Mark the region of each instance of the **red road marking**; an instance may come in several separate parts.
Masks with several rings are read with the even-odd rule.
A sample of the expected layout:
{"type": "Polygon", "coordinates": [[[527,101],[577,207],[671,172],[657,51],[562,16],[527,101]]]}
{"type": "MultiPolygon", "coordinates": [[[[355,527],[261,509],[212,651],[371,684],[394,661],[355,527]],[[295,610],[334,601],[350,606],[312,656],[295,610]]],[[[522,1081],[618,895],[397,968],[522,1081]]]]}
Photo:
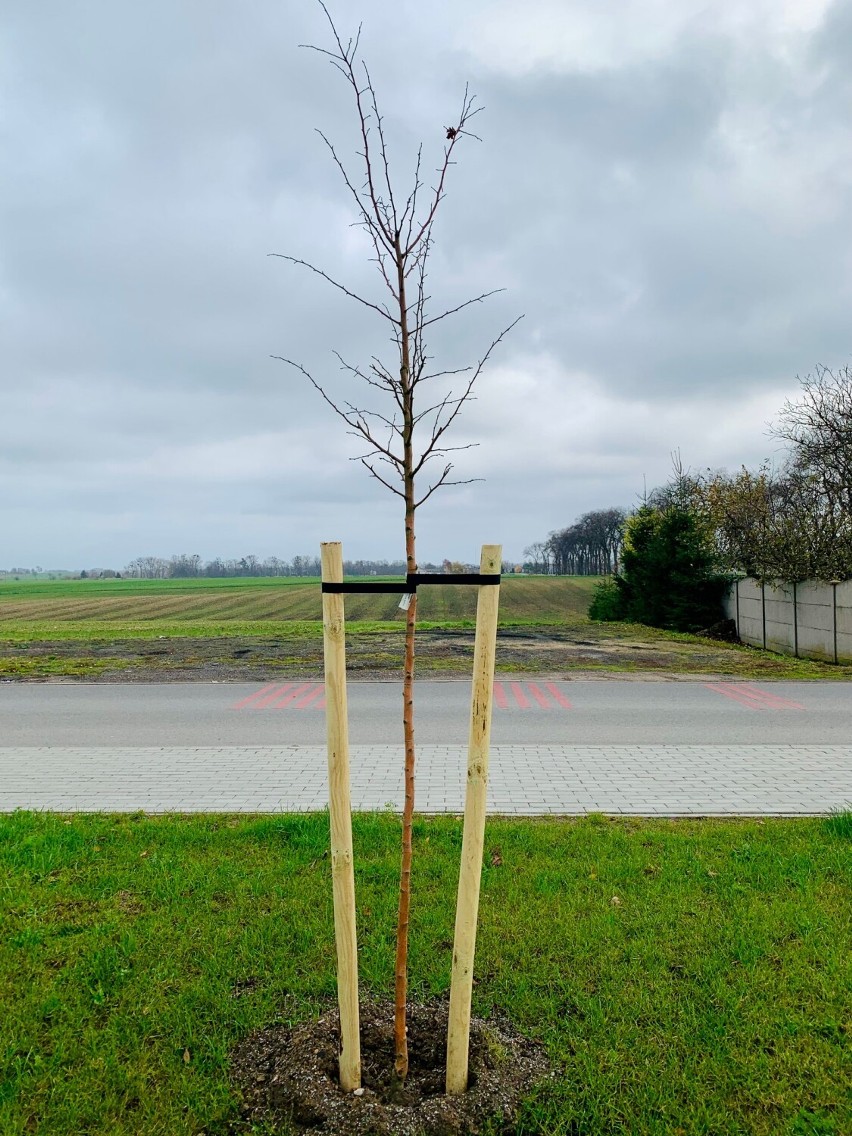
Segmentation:
{"type": "Polygon", "coordinates": [[[323,683],[308,682],[297,686],[292,682],[284,684],[271,683],[243,699],[231,708],[252,710],[285,708],[290,705],[297,709],[325,709],[325,689],[323,683]]]}
{"type": "Polygon", "coordinates": [[[710,690],[727,697],[752,710],[769,710],[770,706],[739,691],[735,688],[721,685],[703,684],[710,690]]]}
{"type": "Polygon", "coordinates": [[[552,705],[547,697],[536,684],[528,682],[527,687],[529,691],[542,708],[547,709],[551,709],[552,705]]]}
{"type": "Polygon", "coordinates": [[[290,690],[292,683],[284,683],[274,687],[272,691],[250,704],[249,710],[265,710],[277,699],[281,698],[281,695],[290,690]]]}
{"type": "Polygon", "coordinates": [[[531,705],[524,693],[520,683],[516,682],[512,682],[510,686],[515,699],[519,707],[523,709],[529,709],[531,705]]]}
{"type": "Polygon", "coordinates": [[[784,709],[792,709],[803,710],[805,706],[792,700],[786,699],[771,692],[749,685],[740,684],[740,690],[757,701],[762,701],[773,708],[784,709]]]}
{"type": "Polygon", "coordinates": [[[315,684],[311,683],[305,683],[288,692],[283,698],[274,703],[273,709],[280,709],[285,707],[296,699],[304,695],[315,684]]]}
{"type": "Polygon", "coordinates": [[[263,709],[267,708],[272,704],[282,695],[292,687],[293,683],[287,683],[277,687],[271,692],[252,705],[250,709],[263,709]]]}
{"type": "MultiPolygon", "coordinates": [[[[572,704],[552,682],[543,684],[548,694],[538,684],[530,682],[522,683],[512,682],[508,684],[515,702],[520,709],[535,709],[524,691],[524,687],[541,709],[555,709],[549,698],[548,693],[558,705],[566,709],[573,709],[572,704]]],[[[500,681],[495,681],[493,688],[495,703],[498,709],[509,709],[510,703],[505,684],[500,681]]]]}
{"type": "Polygon", "coordinates": [[[785,699],[747,684],[728,685],[724,684],[704,684],[708,689],[713,690],[730,698],[751,709],[758,710],[805,710],[804,706],[791,700],[785,699]]]}
{"type": "Polygon", "coordinates": [[[301,698],[293,704],[295,709],[306,709],[312,701],[317,698],[320,694],[324,694],[324,685],[320,684],[302,698],[301,698]]]}
{"type": "Polygon", "coordinates": [[[768,710],[769,708],[751,699],[744,698],[743,694],[738,694],[729,687],[720,685],[714,686],[710,683],[704,683],[704,686],[717,694],[724,694],[725,698],[740,703],[741,707],[746,707],[752,710],[768,710]]]}
{"type": "Polygon", "coordinates": [[[242,709],[251,703],[256,699],[261,697],[272,690],[278,688],[279,684],[275,683],[271,683],[246,697],[232,707],[232,709],[242,709]]]}
{"type": "Polygon", "coordinates": [[[552,695],[559,705],[567,709],[571,709],[573,704],[561,693],[554,683],[549,682],[544,684],[551,695],[552,695]]]}

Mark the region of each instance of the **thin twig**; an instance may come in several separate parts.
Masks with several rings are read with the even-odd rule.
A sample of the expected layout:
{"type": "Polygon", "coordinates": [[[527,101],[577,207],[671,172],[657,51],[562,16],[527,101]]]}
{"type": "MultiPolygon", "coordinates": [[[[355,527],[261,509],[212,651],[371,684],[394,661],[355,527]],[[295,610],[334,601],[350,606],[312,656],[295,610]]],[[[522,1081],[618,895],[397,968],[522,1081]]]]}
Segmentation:
{"type": "Polygon", "coordinates": [[[269,257],[277,257],[305,267],[321,277],[345,294],[363,305],[375,311],[393,324],[400,323],[390,313],[378,305],[367,300],[337,281],[324,271],[304,260],[284,254],[270,253],[269,257]]]}

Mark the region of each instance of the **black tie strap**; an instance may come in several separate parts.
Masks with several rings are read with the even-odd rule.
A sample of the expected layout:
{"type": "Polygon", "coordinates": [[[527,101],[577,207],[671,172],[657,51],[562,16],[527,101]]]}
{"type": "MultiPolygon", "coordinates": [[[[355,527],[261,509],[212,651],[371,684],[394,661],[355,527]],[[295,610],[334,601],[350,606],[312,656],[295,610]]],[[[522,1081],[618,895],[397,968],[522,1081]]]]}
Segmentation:
{"type": "Polygon", "coordinates": [[[462,573],[408,573],[404,581],[366,582],[322,582],[321,589],[323,593],[392,593],[397,594],[402,590],[406,595],[415,593],[419,585],[457,584],[478,586],[487,585],[500,585],[502,574],[462,573]]]}

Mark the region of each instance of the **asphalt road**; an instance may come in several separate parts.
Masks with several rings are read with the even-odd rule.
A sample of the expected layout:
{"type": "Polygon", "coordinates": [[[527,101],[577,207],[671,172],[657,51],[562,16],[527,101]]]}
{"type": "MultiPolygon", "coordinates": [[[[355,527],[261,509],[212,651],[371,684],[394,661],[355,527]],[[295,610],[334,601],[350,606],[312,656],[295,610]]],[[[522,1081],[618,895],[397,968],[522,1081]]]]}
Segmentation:
{"type": "MultiPolygon", "coordinates": [[[[852,686],[839,682],[794,683],[587,681],[554,682],[535,679],[496,682],[492,737],[494,745],[661,745],[846,745],[852,741],[852,686]]],[[[321,683],[274,682],[266,684],[0,684],[0,747],[126,747],[319,745],[325,741],[324,691],[321,683]]],[[[415,684],[416,739],[426,745],[464,744],[467,740],[470,691],[469,681],[425,681],[415,684]]],[[[396,744],[401,738],[401,683],[349,683],[350,740],[354,744],[396,744]]]]}

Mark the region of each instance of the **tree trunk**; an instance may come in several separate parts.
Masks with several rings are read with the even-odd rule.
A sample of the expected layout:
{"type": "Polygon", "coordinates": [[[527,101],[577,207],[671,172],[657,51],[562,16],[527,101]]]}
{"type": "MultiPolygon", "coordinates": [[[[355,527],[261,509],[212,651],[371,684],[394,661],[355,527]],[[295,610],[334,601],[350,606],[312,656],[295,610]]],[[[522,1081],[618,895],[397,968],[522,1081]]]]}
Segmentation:
{"type": "MultiPolygon", "coordinates": [[[[405,795],[402,825],[402,847],[395,969],[395,1018],[394,1022],[395,1074],[403,1082],[408,1073],[407,1023],[406,1018],[408,941],[412,850],[412,822],[414,807],[414,771],[415,763],[413,689],[417,595],[411,595],[406,622],[403,694],[403,712],[405,767],[404,779],[405,795]]],[[[398,232],[395,241],[400,317],[400,384],[403,402],[404,491],[405,495],[405,536],[407,571],[414,574],[417,570],[415,548],[415,508],[413,462],[413,393],[411,383],[404,264],[398,232]]]]}
{"type": "MultiPolygon", "coordinates": [[[[403,695],[403,714],[405,761],[405,794],[402,824],[402,848],[395,973],[395,1073],[401,1081],[406,1078],[408,1071],[408,1058],[406,1017],[408,937],[410,902],[410,888],[412,853],[412,822],[414,807],[414,775],[415,759],[413,698],[414,656],[417,596],[413,594],[407,611],[403,695]]],[[[416,571],[413,553],[414,542],[413,525],[410,529],[406,519],[407,542],[413,551],[407,556],[410,572],[416,571]]]]}

